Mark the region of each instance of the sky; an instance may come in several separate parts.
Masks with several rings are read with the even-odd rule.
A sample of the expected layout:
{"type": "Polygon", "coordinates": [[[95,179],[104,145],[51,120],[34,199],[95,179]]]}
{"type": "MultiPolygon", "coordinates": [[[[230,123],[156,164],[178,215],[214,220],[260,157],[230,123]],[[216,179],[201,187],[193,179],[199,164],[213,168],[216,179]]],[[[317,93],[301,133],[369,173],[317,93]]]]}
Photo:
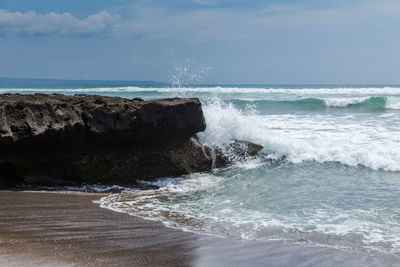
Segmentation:
{"type": "Polygon", "coordinates": [[[264,0],[137,0],[0,0],[0,77],[51,78],[69,79],[170,81],[175,78],[192,79],[199,83],[286,84],[400,84],[400,0],[264,0]]]}

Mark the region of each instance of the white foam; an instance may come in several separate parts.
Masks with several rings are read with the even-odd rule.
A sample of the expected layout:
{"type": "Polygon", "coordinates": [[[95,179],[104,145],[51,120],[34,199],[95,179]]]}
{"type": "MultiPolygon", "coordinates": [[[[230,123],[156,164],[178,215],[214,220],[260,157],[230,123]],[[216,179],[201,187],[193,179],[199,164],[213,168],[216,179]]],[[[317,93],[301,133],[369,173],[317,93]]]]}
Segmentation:
{"type": "Polygon", "coordinates": [[[398,116],[376,118],[372,116],[353,115],[343,116],[318,115],[314,114],[304,115],[249,115],[244,111],[236,110],[232,104],[224,104],[218,100],[204,105],[204,112],[207,124],[207,130],[200,135],[200,140],[208,145],[217,145],[222,146],[233,139],[247,140],[264,145],[265,149],[280,156],[286,156],[288,160],[294,163],[300,163],[308,160],[320,162],[327,162],[332,161],[351,166],[362,165],[377,170],[400,171],[400,135],[394,133],[400,132],[400,120],[398,116]]]}
{"type": "MultiPolygon", "coordinates": [[[[219,182],[222,178],[207,174],[193,174],[183,180],[178,184],[172,183],[167,178],[164,184],[160,178],[159,183],[166,185],[156,190],[125,191],[119,194],[113,194],[109,196],[101,198],[97,203],[102,207],[118,212],[125,213],[147,219],[163,222],[166,226],[187,231],[194,231],[198,230],[196,223],[196,218],[198,217],[197,210],[191,210],[190,206],[188,207],[181,206],[178,199],[180,195],[190,192],[206,190],[219,182]]],[[[197,204],[195,201],[193,205],[197,204]]]]}
{"type": "Polygon", "coordinates": [[[79,92],[83,93],[92,92],[94,93],[99,92],[146,92],[173,93],[217,93],[221,94],[224,93],[241,93],[246,94],[250,93],[267,94],[289,94],[301,96],[302,95],[393,95],[400,94],[400,87],[362,87],[358,88],[352,87],[318,88],[300,88],[296,89],[292,88],[280,88],[244,87],[227,87],[223,86],[207,87],[148,87],[126,86],[124,87],[109,87],[87,88],[69,88],[65,89],[55,88],[0,88],[0,93],[25,91],[28,92],[79,92]]]}
{"type": "Polygon", "coordinates": [[[386,97],[386,103],[385,107],[391,109],[400,109],[400,97],[386,97]]]}
{"type": "MultiPolygon", "coordinates": [[[[165,183],[165,187],[155,190],[125,192],[104,197],[98,202],[102,207],[152,220],[163,222],[166,226],[192,232],[208,234],[223,237],[233,237],[254,240],[260,239],[277,240],[295,240],[299,233],[309,241],[328,246],[333,243],[334,247],[338,246],[346,239],[344,249],[349,242],[354,246],[355,242],[357,246],[385,252],[399,253],[400,249],[400,226],[396,219],[396,214],[386,214],[380,210],[374,209],[338,208],[334,205],[317,208],[306,206],[292,212],[282,213],[278,210],[264,209],[255,210],[248,207],[249,202],[246,198],[255,199],[250,196],[242,194],[252,194],[265,195],[265,192],[247,192],[244,184],[236,182],[220,183],[224,181],[219,177],[206,174],[195,174],[187,177],[178,184],[165,183]],[[238,197],[242,198],[246,205],[238,204],[238,197]],[[380,223],[384,216],[385,223],[380,223]],[[324,239],[320,234],[326,235],[324,239]],[[232,193],[231,190],[239,190],[232,193]],[[386,247],[381,247],[382,243],[386,247]]],[[[283,202],[279,208],[284,208],[291,203],[283,202]]],[[[230,182],[235,177],[227,177],[230,182]]],[[[283,199],[287,201],[283,195],[283,199]]]]}
{"type": "Polygon", "coordinates": [[[167,186],[179,184],[182,180],[184,178],[161,178],[163,179],[158,179],[154,181],[150,181],[138,180],[139,183],[145,185],[151,185],[159,187],[165,187],[167,186]]]}
{"type": "Polygon", "coordinates": [[[337,107],[345,107],[350,105],[355,104],[361,103],[370,98],[368,97],[355,97],[351,98],[327,98],[323,99],[324,102],[326,106],[337,107]]]}

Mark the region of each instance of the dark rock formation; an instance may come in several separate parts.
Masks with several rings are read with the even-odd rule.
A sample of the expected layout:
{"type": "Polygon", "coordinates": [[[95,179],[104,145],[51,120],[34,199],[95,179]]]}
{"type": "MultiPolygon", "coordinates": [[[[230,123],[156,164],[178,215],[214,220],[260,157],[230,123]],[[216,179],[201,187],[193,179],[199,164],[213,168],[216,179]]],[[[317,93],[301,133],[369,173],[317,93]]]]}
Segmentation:
{"type": "MultiPolygon", "coordinates": [[[[194,138],[195,134],[205,130],[206,126],[199,99],[168,99],[149,101],[132,100],[115,97],[80,95],[73,96],[37,94],[30,95],[6,94],[0,96],[0,186],[14,186],[21,183],[40,185],[60,185],[90,183],[117,184],[134,184],[137,179],[145,180],[168,176],[177,176],[190,173],[210,171],[213,165],[221,168],[234,159],[219,149],[205,147],[194,138]]],[[[240,142],[233,145],[227,149],[241,158],[252,155],[262,149],[253,144],[240,142]]]]}
{"type": "Polygon", "coordinates": [[[241,161],[245,160],[250,157],[255,155],[264,148],[263,146],[246,141],[236,140],[230,144],[225,148],[214,148],[215,160],[215,167],[220,168],[225,166],[232,162],[241,161]]]}
{"type": "Polygon", "coordinates": [[[136,101],[115,97],[80,95],[73,97],[62,95],[46,95],[42,94],[28,95],[6,94],[0,96],[0,143],[15,142],[34,139],[41,136],[57,136],[67,137],[91,134],[106,137],[110,136],[114,140],[118,137],[140,145],[168,142],[172,139],[187,139],[197,133],[205,130],[206,126],[199,99],[167,99],[151,101],[136,101]]]}

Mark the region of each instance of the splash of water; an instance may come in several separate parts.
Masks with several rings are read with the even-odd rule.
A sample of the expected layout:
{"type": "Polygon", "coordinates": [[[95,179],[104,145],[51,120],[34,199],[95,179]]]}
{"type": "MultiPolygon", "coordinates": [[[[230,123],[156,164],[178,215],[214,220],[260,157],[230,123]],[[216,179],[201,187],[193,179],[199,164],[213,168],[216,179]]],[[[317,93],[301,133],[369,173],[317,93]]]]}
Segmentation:
{"type": "Polygon", "coordinates": [[[204,113],[208,127],[205,132],[199,134],[200,140],[208,146],[223,146],[234,140],[246,140],[263,145],[267,153],[273,153],[278,157],[285,157],[293,163],[300,163],[305,161],[328,162],[339,162],[344,165],[353,166],[361,165],[376,170],[400,171],[400,137],[392,133],[400,131],[400,122],[396,114],[378,114],[379,118],[361,115],[356,119],[353,114],[345,116],[320,116],[316,119],[315,115],[303,115],[299,116],[291,114],[277,115],[260,115],[249,107],[245,109],[238,109],[233,105],[215,98],[211,101],[204,102],[204,113]]]}
{"type": "Polygon", "coordinates": [[[169,78],[172,87],[182,88],[187,87],[192,87],[201,84],[208,76],[212,68],[207,66],[203,64],[197,64],[194,59],[186,59],[174,69],[174,71],[170,73],[169,78]]]}

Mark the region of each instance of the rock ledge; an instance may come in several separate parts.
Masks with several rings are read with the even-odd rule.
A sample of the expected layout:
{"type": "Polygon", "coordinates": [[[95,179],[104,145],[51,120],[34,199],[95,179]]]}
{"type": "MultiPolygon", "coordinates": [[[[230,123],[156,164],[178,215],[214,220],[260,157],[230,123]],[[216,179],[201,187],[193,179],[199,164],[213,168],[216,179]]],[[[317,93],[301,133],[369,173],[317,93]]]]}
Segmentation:
{"type": "MultiPolygon", "coordinates": [[[[19,184],[48,185],[69,185],[87,183],[116,184],[135,184],[137,180],[145,180],[169,176],[178,176],[195,172],[206,172],[211,170],[212,166],[221,167],[225,166],[233,160],[224,154],[220,149],[204,147],[196,138],[196,133],[204,131],[206,126],[200,101],[194,98],[188,99],[173,98],[150,101],[134,100],[114,97],[83,95],[68,96],[56,94],[52,95],[39,94],[31,95],[5,94],[0,96],[0,187],[15,186],[19,184]]],[[[256,154],[262,147],[246,142],[240,142],[230,148],[240,158],[256,154]]]]}

